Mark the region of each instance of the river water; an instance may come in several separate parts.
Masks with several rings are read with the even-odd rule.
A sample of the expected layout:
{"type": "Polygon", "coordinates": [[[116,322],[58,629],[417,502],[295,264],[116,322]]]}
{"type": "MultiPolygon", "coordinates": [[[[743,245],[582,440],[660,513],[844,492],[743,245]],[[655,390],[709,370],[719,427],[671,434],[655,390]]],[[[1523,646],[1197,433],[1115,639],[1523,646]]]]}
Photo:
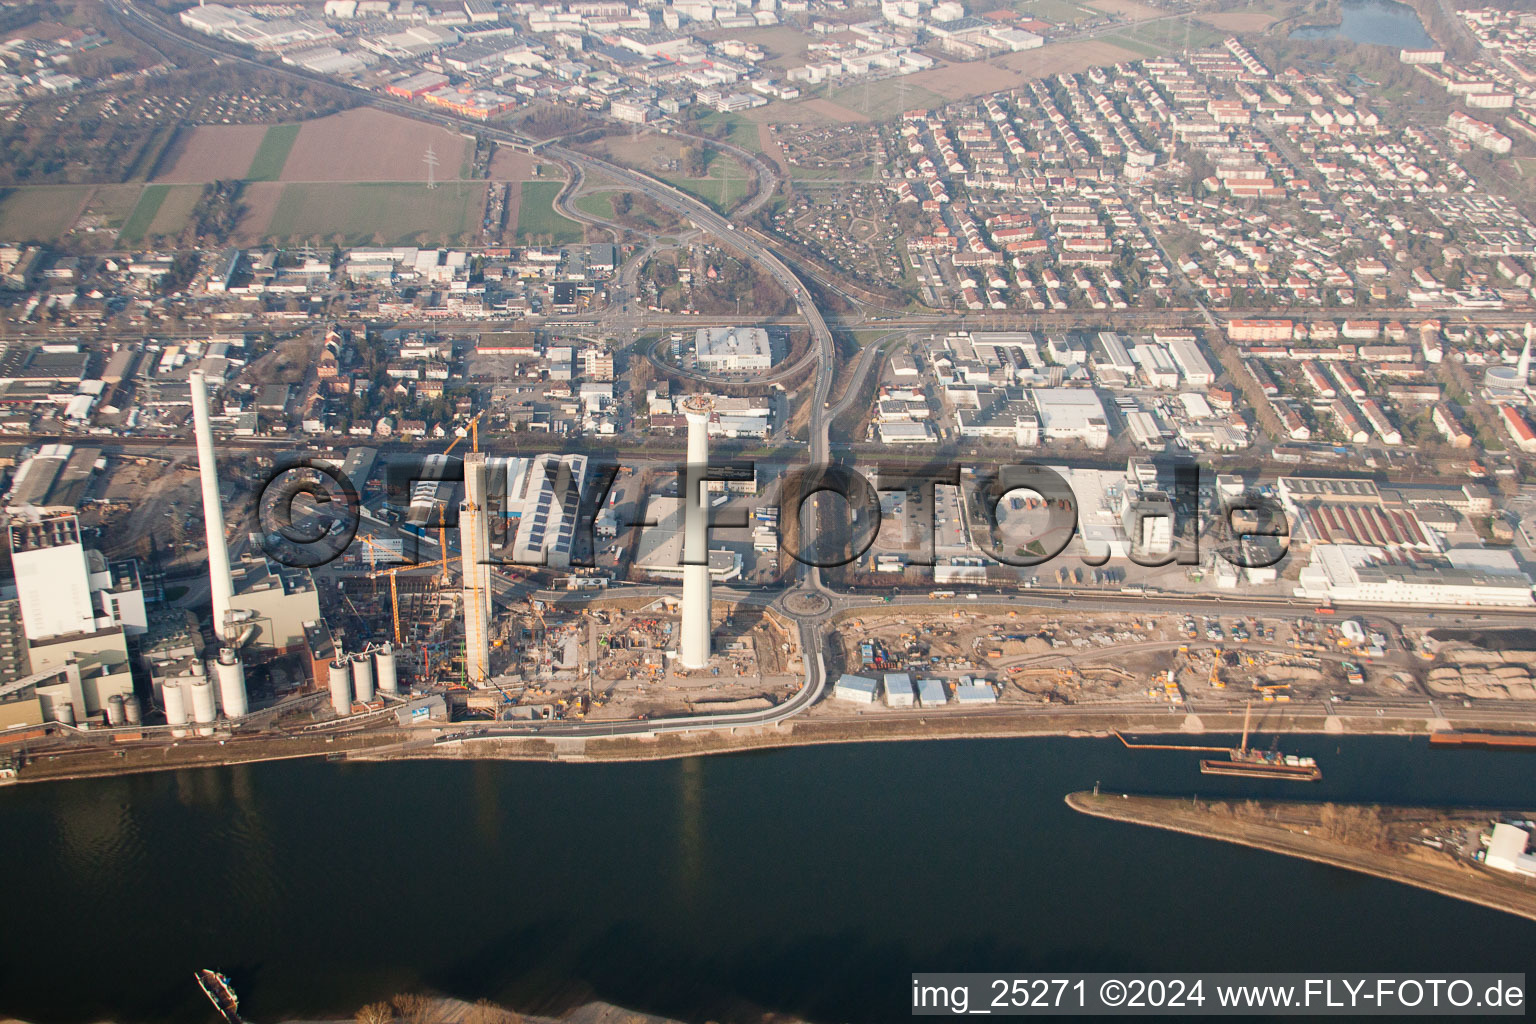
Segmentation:
{"type": "Polygon", "coordinates": [[[1290,39],[1346,40],[1360,44],[1373,44],[1399,48],[1431,48],[1436,45],[1412,7],[1392,0],[1341,0],[1341,24],[1325,26],[1309,25],[1292,30],[1290,39]]]}
{"type": "Polygon", "coordinates": [[[840,745],[667,762],[609,765],[425,762],[360,765],[288,762],[0,789],[0,836],[4,836],[7,945],[0,959],[0,1011],[36,1021],[208,1021],[210,1009],[191,979],[202,965],[229,972],[252,1019],[351,1014],[362,1002],[424,988],[529,1010],[556,1010],[591,997],[689,1020],[740,1019],[761,1008],[829,1022],[903,1019],[912,970],[1527,970],[1536,924],[1392,883],[1234,846],[1076,815],[1061,803],[1065,792],[1093,787],[1167,794],[1255,795],[1494,806],[1536,803],[1527,755],[1429,749],[1423,739],[1290,737],[1285,748],[1320,757],[1326,778],[1312,787],[1200,776],[1191,753],[1126,751],[1114,740],[1033,739],[840,745]]]}

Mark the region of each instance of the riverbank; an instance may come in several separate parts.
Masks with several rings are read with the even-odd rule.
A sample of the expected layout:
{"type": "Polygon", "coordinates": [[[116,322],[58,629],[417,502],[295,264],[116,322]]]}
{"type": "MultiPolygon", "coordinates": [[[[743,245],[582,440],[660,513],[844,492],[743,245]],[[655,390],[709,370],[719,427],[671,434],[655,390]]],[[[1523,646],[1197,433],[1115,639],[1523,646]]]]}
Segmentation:
{"type": "MultiPolygon", "coordinates": [[[[455,999],[418,996],[397,996],[392,1000],[373,1003],[359,1009],[355,1015],[342,1018],[287,1020],[279,1024],[404,1024],[419,1020],[429,1020],[436,1024],[681,1024],[673,1019],[627,1010],[600,1002],[577,1007],[557,1017],[520,1014],[483,1000],[474,1004],[455,999]]],[[[19,1019],[0,1016],[0,1024],[27,1024],[19,1019]]]]}
{"type": "MultiPolygon", "coordinates": [[[[308,757],[348,761],[449,760],[494,760],[560,762],[619,762],[661,760],[825,744],[1045,737],[1104,738],[1119,732],[1132,736],[1238,734],[1244,725],[1241,710],[1193,715],[1152,710],[1089,713],[1048,706],[1000,707],[967,713],[951,708],[915,713],[877,708],[863,714],[830,713],[821,705],[781,724],[695,732],[670,732],[606,737],[550,736],[480,737],[437,743],[419,734],[390,729],[325,738],[257,737],[224,741],[197,741],[35,751],[20,772],[17,783],[89,778],[308,757]]],[[[1418,736],[1455,727],[1454,717],[1432,720],[1421,714],[1343,718],[1312,707],[1294,710],[1282,704],[1264,706],[1252,726],[1261,735],[1418,736]]],[[[446,730],[475,729],[474,723],[460,723],[446,730]]],[[[1486,721],[1464,727],[1487,727],[1486,721]]]]}
{"type": "MultiPolygon", "coordinates": [[[[1114,735],[1198,737],[1209,733],[1239,735],[1244,717],[1241,711],[1193,716],[1153,711],[1068,715],[1037,707],[966,713],[944,710],[916,714],[878,711],[858,716],[821,716],[815,711],[777,725],[695,733],[679,733],[597,738],[476,738],[409,750],[349,753],[347,760],[437,759],[614,762],[660,760],[804,746],[937,740],[1028,738],[1106,738],[1114,735]]],[[[1353,720],[1315,712],[1275,711],[1267,708],[1253,732],[1268,735],[1366,735],[1425,736],[1433,729],[1449,728],[1448,722],[1420,717],[1376,717],[1353,720]]]]}
{"type": "Polygon", "coordinates": [[[1487,823],[1494,811],[1404,807],[1368,808],[1362,806],[1272,801],[1247,801],[1240,806],[1178,798],[1075,792],[1064,798],[1069,807],[1086,815],[1213,839],[1324,864],[1424,889],[1441,895],[1536,920],[1536,882],[1478,866],[1446,848],[1434,849],[1416,838],[1450,832],[1460,834],[1487,823]]]}

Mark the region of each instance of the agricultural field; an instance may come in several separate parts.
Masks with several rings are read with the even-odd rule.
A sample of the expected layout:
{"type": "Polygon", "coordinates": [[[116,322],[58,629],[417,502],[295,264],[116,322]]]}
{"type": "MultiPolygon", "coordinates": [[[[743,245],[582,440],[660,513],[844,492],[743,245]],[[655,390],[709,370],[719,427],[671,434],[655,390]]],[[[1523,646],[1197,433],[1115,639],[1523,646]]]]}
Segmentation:
{"type": "Polygon", "coordinates": [[[473,152],[473,140],[461,134],[409,118],[369,108],[359,108],[303,123],[278,179],[287,182],[424,182],[427,176],[426,151],[430,145],[437,159],[436,181],[444,182],[463,177],[473,152]]]}
{"type": "Polygon", "coordinates": [[[1223,37],[1221,33],[1186,19],[1167,19],[1140,25],[1128,26],[1124,31],[1100,37],[1102,41],[1134,51],[1144,56],[1152,57],[1181,52],[1187,49],[1197,49],[1219,43],[1223,37]]]}
{"type": "Polygon", "coordinates": [[[119,232],[136,206],[143,189],[139,184],[129,183],[96,186],[85,204],[83,212],[68,231],[70,244],[84,248],[98,249],[109,248],[116,245],[119,232]]]}
{"type": "MultiPolygon", "coordinates": [[[[203,125],[182,129],[160,162],[162,169],[154,176],[157,183],[204,183],[231,178],[257,182],[425,182],[428,170],[423,158],[430,145],[438,159],[436,178],[441,183],[463,177],[473,152],[473,141],[464,135],[400,116],[367,108],[357,108],[310,121],[277,125],[203,125]]],[[[502,172],[526,176],[536,159],[506,149],[495,158],[502,172]]]]}
{"type": "Polygon", "coordinates": [[[1233,11],[1197,15],[1198,19],[1225,32],[1234,33],[1263,32],[1278,20],[1275,14],[1254,11],[1233,11]]]}
{"type": "Polygon", "coordinates": [[[829,89],[825,97],[828,102],[853,113],[866,120],[882,121],[897,117],[907,109],[926,109],[942,105],[943,98],[912,80],[917,76],[899,76],[895,78],[877,81],[856,82],[841,88],[829,89]]]}
{"type": "Polygon", "coordinates": [[[207,125],[183,129],[160,161],[164,169],[156,173],[153,180],[158,183],[205,183],[217,180],[245,178],[269,130],[267,125],[207,125]]]}
{"type": "Polygon", "coordinates": [[[0,237],[10,241],[50,241],[67,233],[83,211],[94,187],[89,185],[40,185],[0,190],[0,237]]]}
{"type": "Polygon", "coordinates": [[[553,204],[564,184],[558,181],[526,181],[522,183],[516,218],[516,235],[519,243],[567,244],[580,242],[583,238],[583,226],[561,215],[554,210],[553,204]]]}
{"type": "Polygon", "coordinates": [[[310,242],[349,245],[382,244],[446,244],[470,239],[477,233],[484,204],[484,184],[449,182],[432,191],[418,183],[306,183],[252,186],[245,196],[246,211],[236,233],[248,245],[264,240],[283,243],[310,242]]]}
{"type": "Polygon", "coordinates": [[[274,125],[267,129],[244,177],[252,181],[276,181],[281,176],[294,144],[302,131],[299,124],[274,125]]]}
{"type": "Polygon", "coordinates": [[[487,174],[491,180],[512,182],[529,180],[558,172],[558,168],[551,168],[541,163],[538,157],[519,151],[508,146],[498,146],[490,161],[487,174]]]}
{"type": "Polygon", "coordinates": [[[911,84],[931,90],[946,100],[957,100],[1015,88],[1027,81],[1066,72],[1075,73],[1093,67],[1140,59],[1141,53],[1102,40],[1090,39],[1081,41],[1050,44],[1042,48],[1014,53],[991,59],[952,64],[906,76],[911,84]]]}
{"type": "Polygon", "coordinates": [[[201,194],[202,187],[197,185],[152,184],[144,187],[137,202],[123,224],[118,236],[119,242],[126,245],[136,245],[153,238],[174,236],[184,229],[201,194]]]}

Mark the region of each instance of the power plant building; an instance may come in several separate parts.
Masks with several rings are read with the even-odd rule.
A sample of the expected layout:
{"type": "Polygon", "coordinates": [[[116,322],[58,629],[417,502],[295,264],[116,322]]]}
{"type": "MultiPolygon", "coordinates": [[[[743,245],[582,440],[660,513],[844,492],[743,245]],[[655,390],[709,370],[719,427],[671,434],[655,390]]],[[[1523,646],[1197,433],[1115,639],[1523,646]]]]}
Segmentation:
{"type": "Polygon", "coordinates": [[[9,540],[30,672],[45,673],[71,667],[78,681],[78,693],[71,698],[71,714],[80,718],[104,711],[112,697],[132,695],[133,686],[128,657],[127,637],[145,632],[147,619],[136,563],[129,561],[109,565],[98,551],[85,549],[81,540],[78,520],[73,514],[14,521],[9,528],[9,540]]]}

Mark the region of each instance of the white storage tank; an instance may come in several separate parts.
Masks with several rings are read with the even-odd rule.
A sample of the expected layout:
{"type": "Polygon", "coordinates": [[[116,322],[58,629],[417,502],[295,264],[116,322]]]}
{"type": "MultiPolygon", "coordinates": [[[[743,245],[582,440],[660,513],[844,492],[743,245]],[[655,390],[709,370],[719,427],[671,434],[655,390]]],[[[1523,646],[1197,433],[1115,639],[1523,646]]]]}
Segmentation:
{"type": "Polygon", "coordinates": [[[374,698],[374,687],[373,664],[371,656],[366,653],[353,654],[351,666],[356,700],[363,703],[371,702],[374,698]]]}
{"type": "Polygon", "coordinates": [[[213,724],[217,717],[217,708],[213,681],[203,674],[192,680],[190,688],[192,718],[195,723],[201,725],[213,724]]]}
{"type": "Polygon", "coordinates": [[[106,707],[108,726],[119,727],[126,724],[126,715],[124,709],[124,701],[122,696],[118,694],[113,694],[108,699],[106,707]]]}
{"type": "Polygon", "coordinates": [[[390,694],[398,694],[399,690],[395,653],[391,643],[385,643],[376,650],[377,676],[378,689],[381,693],[390,694]]]}
{"type": "Polygon", "coordinates": [[[131,726],[142,725],[142,708],[138,697],[131,693],[124,696],[124,710],[126,723],[131,726]]]}
{"type": "MultiPolygon", "coordinates": [[[[168,679],[163,683],[162,696],[167,723],[173,727],[184,727],[189,721],[186,692],[178,680],[168,679]]],[[[172,733],[177,736],[183,733],[172,733]]]]}
{"type": "Polygon", "coordinates": [[[329,665],[329,687],[333,709],[337,715],[345,716],[351,712],[351,687],[346,662],[334,661],[329,665]]]}
{"type": "Polygon", "coordinates": [[[221,650],[215,667],[219,684],[219,695],[225,716],[230,719],[240,719],[248,713],[248,703],[243,666],[234,649],[226,647],[221,650]]]}
{"type": "Polygon", "coordinates": [[[73,703],[60,703],[54,705],[54,712],[55,720],[62,725],[69,726],[73,726],[76,720],[75,713],[75,709],[73,703]]]}

